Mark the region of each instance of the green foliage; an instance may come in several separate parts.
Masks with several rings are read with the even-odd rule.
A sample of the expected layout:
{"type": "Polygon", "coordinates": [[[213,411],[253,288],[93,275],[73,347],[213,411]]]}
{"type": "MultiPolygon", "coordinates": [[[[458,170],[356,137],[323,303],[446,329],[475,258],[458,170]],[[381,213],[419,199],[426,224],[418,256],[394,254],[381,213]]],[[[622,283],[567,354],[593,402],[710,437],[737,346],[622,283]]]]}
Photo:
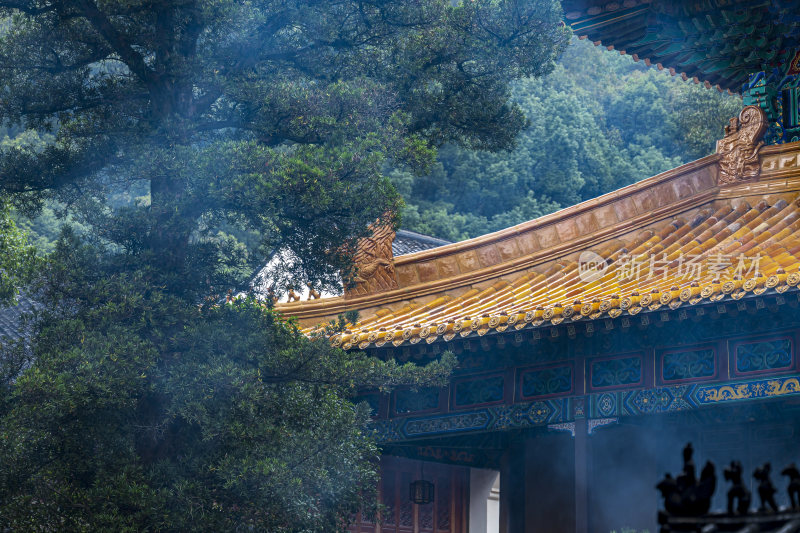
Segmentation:
{"type": "MultiPolygon", "coordinates": [[[[37,151],[10,146],[0,151],[0,174],[8,177],[2,185],[27,212],[54,198],[73,209],[79,222],[103,228],[108,192],[145,185],[149,190],[148,217],[135,209],[110,214],[118,220],[124,215],[139,234],[120,243],[119,231],[97,234],[119,245],[172,251],[158,256],[165,269],[188,285],[200,286],[196,268],[181,271],[194,232],[236,228],[258,233],[261,254],[288,247],[298,259],[292,276],[331,287],[349,261],[341,245],[363,235],[368,224],[400,203],[380,169],[387,163],[412,171],[428,169],[438,146],[451,141],[467,147],[497,150],[509,146],[526,121],[520,107],[510,99],[509,83],[518,77],[545,75],[566,43],[569,31],[560,25],[561,8],[555,0],[490,0],[456,3],[446,0],[327,3],[310,0],[285,2],[203,2],[198,0],[133,7],[127,2],[106,2],[101,5],[0,2],[0,13],[12,21],[0,40],[0,84],[11,89],[0,103],[0,120],[51,135],[53,140],[37,151]]],[[[193,242],[207,243],[202,235],[193,242]]]]}
{"type": "Polygon", "coordinates": [[[7,128],[0,128],[0,149],[7,150],[13,148],[20,150],[26,150],[38,152],[42,151],[48,143],[54,140],[53,134],[46,134],[40,135],[36,130],[28,130],[16,132],[7,128]]]}
{"type": "Polygon", "coordinates": [[[20,289],[33,273],[36,263],[35,248],[28,244],[25,232],[17,228],[12,218],[10,206],[0,196],[0,305],[6,304],[14,300],[20,289]]]}
{"type": "Polygon", "coordinates": [[[26,232],[29,241],[40,254],[48,254],[54,251],[55,244],[60,234],[63,225],[68,224],[79,234],[84,234],[88,231],[88,227],[80,223],[71,215],[66,207],[55,202],[48,202],[38,210],[35,216],[26,216],[18,211],[11,213],[18,228],[26,232]]]}
{"type": "Polygon", "coordinates": [[[30,348],[33,367],[0,384],[0,526],[14,530],[60,530],[79,531],[204,530],[335,531],[358,506],[362,488],[374,486],[373,462],[378,452],[368,432],[369,409],[349,401],[360,387],[389,388],[402,383],[442,385],[454,363],[451,354],[427,369],[374,359],[361,352],[348,353],[332,348],[325,339],[308,340],[291,324],[253,298],[222,305],[186,306],[180,299],[157,287],[142,293],[142,273],[121,270],[115,258],[65,232],[47,270],[47,304],[30,348]]]}
{"type": "Polygon", "coordinates": [[[403,228],[454,240],[473,237],[526,221],[618,188],[711,153],[729,117],[739,112],[740,100],[634,63],[631,58],[608,52],[587,42],[574,40],[552,73],[540,79],[522,79],[513,84],[513,98],[529,118],[529,125],[519,136],[515,147],[511,151],[495,153],[470,151],[454,146],[445,147],[428,175],[420,178],[398,169],[391,173],[391,178],[406,201],[403,217],[403,228]]]}
{"type": "Polygon", "coordinates": [[[556,0],[490,0],[266,1],[63,2],[0,0],[0,17],[8,23],[0,34],[0,123],[39,135],[0,145],[0,193],[8,194],[19,214],[78,221],[81,232],[66,226],[33,290],[40,302],[30,340],[2,346],[0,365],[0,529],[57,531],[341,531],[357,506],[372,501],[377,450],[368,430],[368,408],[352,404],[357,390],[443,384],[455,363],[450,353],[423,368],[332,349],[324,338],[307,340],[293,324],[252,298],[221,304],[227,291],[244,289],[267,252],[288,250],[297,260],[272,287],[285,288],[287,280],[333,286],[352,260],[345,252],[373,221],[399,206],[399,196],[382,170],[389,166],[416,173],[431,168],[437,148],[446,143],[495,150],[507,147],[526,122],[520,107],[510,99],[512,79],[549,73],[568,36],[556,0]]]}
{"type": "Polygon", "coordinates": [[[689,158],[698,158],[714,152],[717,140],[722,138],[723,127],[727,124],[729,119],[738,114],[742,106],[741,100],[737,97],[731,97],[706,89],[701,85],[685,85],[682,90],[674,92],[672,96],[673,109],[680,110],[672,116],[678,130],[682,133],[682,140],[686,148],[689,158]]]}

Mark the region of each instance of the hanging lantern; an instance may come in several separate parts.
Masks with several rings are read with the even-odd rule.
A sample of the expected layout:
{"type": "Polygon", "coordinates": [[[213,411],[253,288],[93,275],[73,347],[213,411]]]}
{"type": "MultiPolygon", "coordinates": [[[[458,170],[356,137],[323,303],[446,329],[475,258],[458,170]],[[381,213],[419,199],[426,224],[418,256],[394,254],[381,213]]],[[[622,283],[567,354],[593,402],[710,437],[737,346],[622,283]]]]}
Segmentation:
{"type": "Polygon", "coordinates": [[[432,503],[434,499],[434,485],[432,482],[424,480],[415,480],[410,485],[410,499],[413,503],[422,505],[432,503]]]}

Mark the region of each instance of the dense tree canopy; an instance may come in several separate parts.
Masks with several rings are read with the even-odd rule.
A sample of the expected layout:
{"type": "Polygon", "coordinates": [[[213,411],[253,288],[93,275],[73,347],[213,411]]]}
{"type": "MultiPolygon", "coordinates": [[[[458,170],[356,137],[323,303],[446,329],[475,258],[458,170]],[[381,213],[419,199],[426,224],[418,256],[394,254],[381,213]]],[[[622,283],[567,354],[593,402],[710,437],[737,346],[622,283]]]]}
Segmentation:
{"type": "Polygon", "coordinates": [[[513,98],[529,119],[530,125],[521,133],[513,150],[496,153],[474,151],[448,145],[441,151],[431,174],[416,177],[402,170],[392,171],[392,178],[406,202],[402,226],[408,229],[453,240],[473,237],[526,221],[610,191],[711,153],[728,119],[739,112],[741,98],[719,93],[633,62],[630,58],[575,39],[565,52],[554,72],[540,79],[526,78],[513,83],[513,98]]]}
{"type": "MultiPolygon", "coordinates": [[[[0,33],[0,122],[29,133],[30,141],[0,144],[0,194],[7,194],[19,212],[34,213],[46,206],[54,217],[67,212],[84,230],[65,229],[30,292],[41,303],[27,341],[0,340],[0,529],[55,531],[185,531],[204,530],[331,531],[340,530],[374,480],[376,448],[367,431],[367,408],[352,403],[358,388],[441,384],[455,362],[449,354],[425,368],[404,366],[330,348],[324,339],[308,340],[289,322],[252,298],[223,303],[226,290],[244,287],[266,251],[289,248],[298,259],[287,279],[332,283],[348,262],[344,245],[365,232],[368,223],[397,207],[400,199],[382,169],[427,170],[439,146],[449,142],[470,148],[501,149],[526,125],[521,108],[510,100],[512,79],[549,73],[568,36],[556,0],[339,0],[184,0],[124,1],[0,0],[0,16],[7,22],[0,33]]],[[[287,280],[271,280],[279,291],[287,280]]]]}
{"type": "Polygon", "coordinates": [[[9,204],[0,196],[0,306],[13,302],[20,288],[28,277],[32,275],[35,264],[35,248],[29,245],[27,241],[27,235],[17,227],[12,218],[9,204]]]}
{"type": "MultiPolygon", "coordinates": [[[[451,141],[470,147],[497,149],[508,146],[526,122],[520,108],[509,100],[509,82],[514,78],[548,73],[567,38],[557,1],[486,0],[453,4],[446,0],[411,1],[167,2],[75,2],[16,0],[0,4],[15,20],[0,44],[0,83],[11,90],[0,102],[2,120],[55,134],[55,141],[42,151],[8,150],[0,160],[5,189],[36,203],[44,191],[56,191],[60,200],[72,203],[86,202],[87,190],[97,194],[97,185],[150,184],[148,214],[135,219],[137,251],[171,250],[153,260],[171,262],[171,271],[195,283],[197,268],[181,272],[182,258],[190,256],[189,235],[225,220],[257,230],[267,248],[291,247],[307,275],[329,281],[347,260],[335,251],[398,201],[379,169],[386,159],[413,170],[426,166],[436,146],[451,141]]],[[[113,224],[98,223],[104,238],[117,241],[113,224]]]]}
{"type": "Polygon", "coordinates": [[[374,482],[375,445],[366,429],[370,413],[365,404],[354,407],[350,400],[356,387],[389,388],[400,383],[441,384],[452,363],[435,363],[422,370],[331,348],[325,341],[311,343],[292,326],[255,300],[238,300],[229,305],[207,307],[201,313],[164,291],[142,291],[142,272],[133,272],[66,232],[59,241],[54,258],[44,275],[53,281],[44,290],[48,304],[36,326],[32,351],[19,342],[5,349],[5,369],[31,367],[15,377],[4,371],[0,385],[0,525],[15,531],[49,530],[68,531],[234,531],[247,527],[271,531],[337,531],[359,504],[360,489],[374,482]]]}

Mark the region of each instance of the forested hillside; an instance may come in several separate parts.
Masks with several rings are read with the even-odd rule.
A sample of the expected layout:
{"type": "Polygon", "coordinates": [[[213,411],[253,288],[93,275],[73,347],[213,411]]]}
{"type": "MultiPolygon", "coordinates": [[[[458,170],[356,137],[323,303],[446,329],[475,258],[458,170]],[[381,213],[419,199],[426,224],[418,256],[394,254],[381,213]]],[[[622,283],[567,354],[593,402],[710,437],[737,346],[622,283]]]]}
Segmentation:
{"type": "MultiPolygon", "coordinates": [[[[379,358],[366,351],[337,349],[326,335],[304,336],[292,321],[253,294],[219,305],[247,286],[266,255],[276,250],[293,254],[264,283],[278,295],[305,281],[315,290],[338,288],[341,278],[354,278],[352,250],[374,220],[392,224],[401,199],[385,174],[386,165],[423,170],[432,166],[438,147],[449,142],[472,148],[506,149],[526,126],[524,112],[509,100],[511,81],[550,73],[570,38],[558,0],[494,1],[405,0],[321,2],[317,0],[161,0],[157,2],[0,0],[0,103],[0,124],[20,125],[0,151],[0,300],[10,300],[21,289],[38,305],[22,336],[0,340],[0,531],[163,531],[345,533],[355,512],[375,510],[379,450],[368,404],[357,397],[358,392],[443,387],[457,362],[449,351],[427,364],[379,358]],[[45,205],[51,209],[29,226],[42,237],[67,214],[84,228],[64,228],[47,258],[38,262],[9,218],[10,210],[33,216],[45,205]]],[[[328,324],[325,334],[344,330],[353,315],[328,324]]]]}
{"type": "MultiPolygon", "coordinates": [[[[522,79],[514,84],[514,97],[526,114],[531,125],[518,137],[515,150],[496,153],[444,146],[431,173],[420,177],[397,169],[388,172],[406,203],[402,216],[402,228],[455,241],[469,238],[508,227],[597,196],[711,153],[725,123],[740,109],[742,99],[683,80],[586,41],[572,40],[554,72],[543,78],[522,79]]],[[[51,204],[34,220],[17,220],[40,250],[50,250],[61,225],[51,204]]],[[[44,142],[32,133],[0,130],[0,142],[37,144],[44,142]]]]}
{"type": "Polygon", "coordinates": [[[440,151],[434,170],[427,176],[415,177],[409,173],[394,171],[390,175],[406,202],[402,222],[405,229],[452,240],[462,240],[514,225],[597,196],[711,153],[728,119],[740,110],[741,99],[683,80],[588,42],[574,39],[554,72],[544,78],[519,80],[514,87],[514,95],[531,124],[520,136],[514,151],[496,153],[480,152],[449,146],[440,151]]]}

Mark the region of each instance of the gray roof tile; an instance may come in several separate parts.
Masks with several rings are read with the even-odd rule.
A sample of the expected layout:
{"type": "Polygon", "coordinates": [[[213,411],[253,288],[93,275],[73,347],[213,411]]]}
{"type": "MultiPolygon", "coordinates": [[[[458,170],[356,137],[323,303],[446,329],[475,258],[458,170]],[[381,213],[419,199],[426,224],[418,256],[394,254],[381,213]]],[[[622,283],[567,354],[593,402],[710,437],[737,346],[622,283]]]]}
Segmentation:
{"type": "Polygon", "coordinates": [[[452,243],[449,241],[429,236],[406,230],[398,230],[392,245],[393,255],[396,256],[408,254],[438,247],[452,243]]]}

